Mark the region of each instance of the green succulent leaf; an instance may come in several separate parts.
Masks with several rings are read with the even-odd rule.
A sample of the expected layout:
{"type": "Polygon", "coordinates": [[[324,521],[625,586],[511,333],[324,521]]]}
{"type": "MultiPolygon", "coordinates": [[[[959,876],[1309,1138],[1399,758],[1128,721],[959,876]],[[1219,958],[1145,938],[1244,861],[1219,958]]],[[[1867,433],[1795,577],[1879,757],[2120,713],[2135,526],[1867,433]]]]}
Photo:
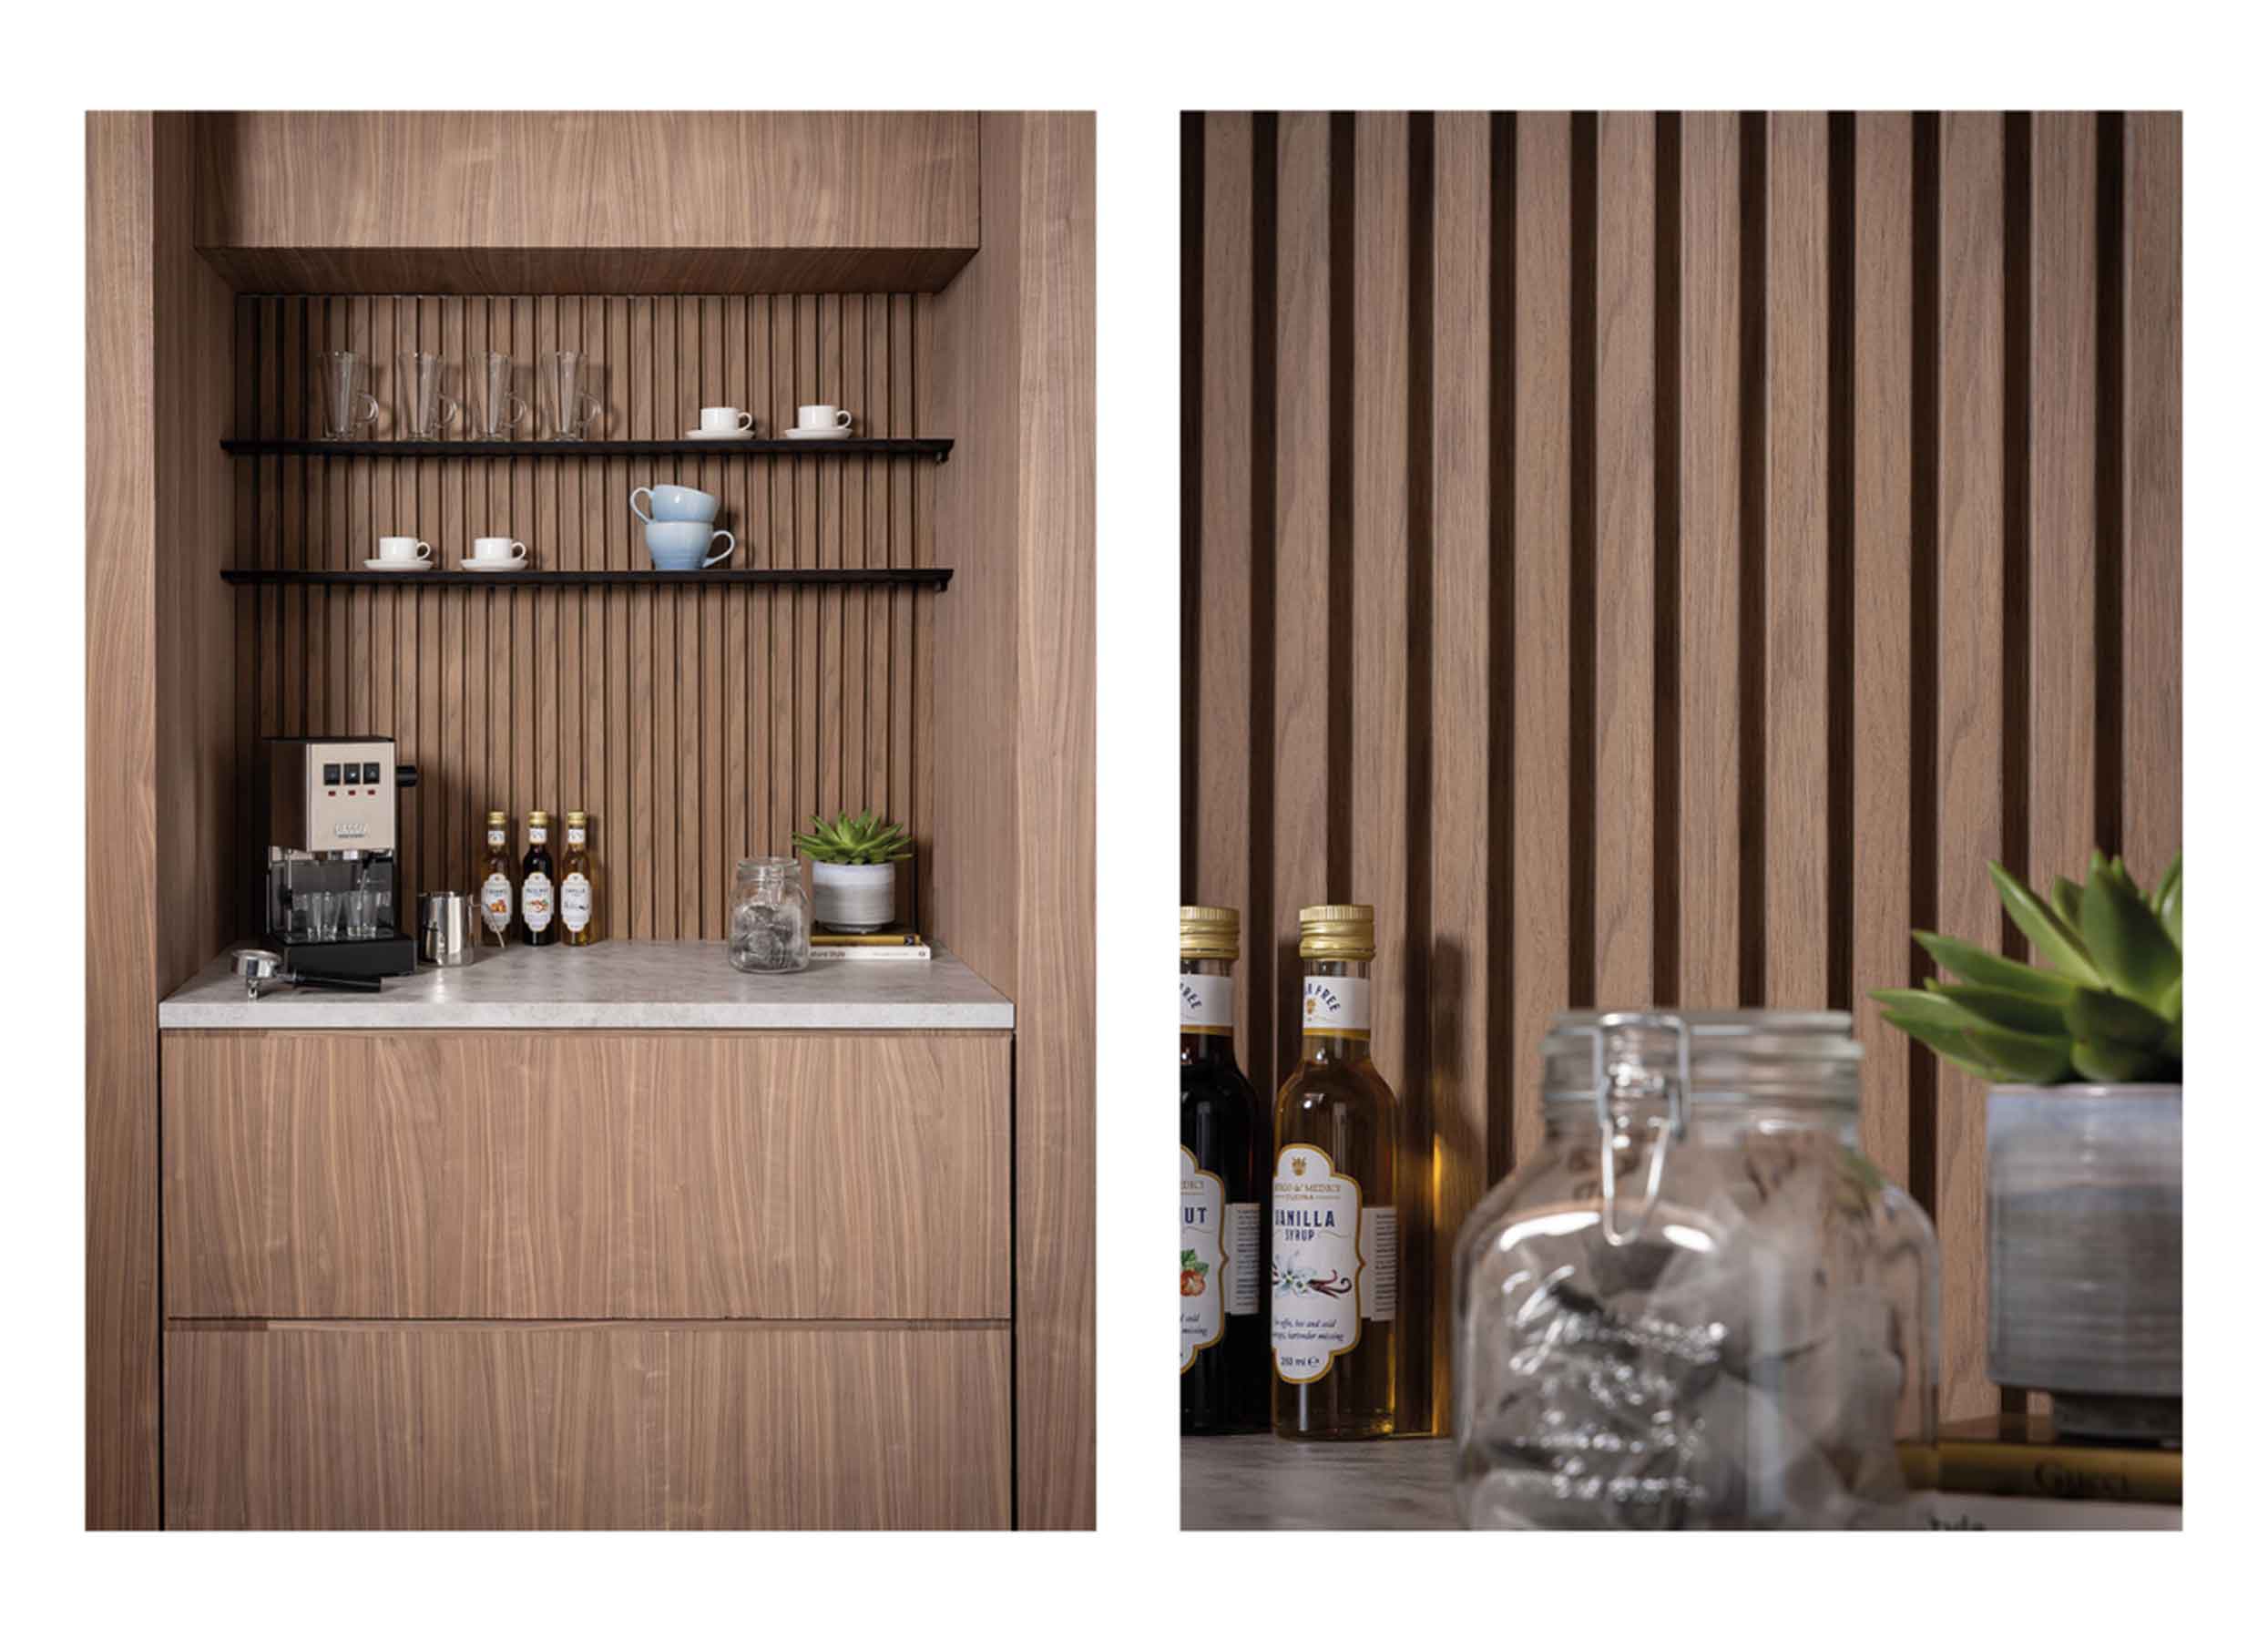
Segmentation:
{"type": "Polygon", "coordinates": [[[2066,877],[2059,876],[2054,878],[2050,893],[2050,903],[2059,920],[2068,928],[2075,928],[2079,926],[2082,898],[2081,886],[2066,877]]]}
{"type": "Polygon", "coordinates": [[[1917,932],[1914,938],[1947,972],[1970,982],[2061,1004],[2069,1000],[2077,988],[2069,980],[2036,969],[1960,939],[1928,932],[1917,932]]]}
{"type": "Polygon", "coordinates": [[[1982,1023],[2036,1036],[2059,1037],[2067,1031],[2066,1007],[2046,999],[1989,987],[1971,985],[1943,986],[1933,983],[1932,990],[1982,1023]]]}
{"type": "Polygon", "coordinates": [[[2171,1025],[2168,1020],[2151,1009],[2108,990],[2084,989],[2079,992],[2064,1011],[2069,1031],[2076,1046],[2090,1044],[2128,1047],[2154,1051],[2164,1040],[2171,1025]]]}
{"type": "Polygon", "coordinates": [[[2178,874],[2161,897],[2156,914],[2160,924],[2177,950],[2182,948],[2182,885],[2178,874]]]}
{"type": "Polygon", "coordinates": [[[2064,1036],[2048,1037],[2016,1031],[1977,1023],[1961,1033],[1976,1058],[1997,1068],[2001,1081],[2043,1085],[2067,1080],[2072,1068],[2071,1041],[2064,1036]]]}
{"type": "Polygon", "coordinates": [[[1872,991],[1868,994],[1893,1014],[1931,1022],[1945,1030],[1957,1031],[1977,1021],[1962,1009],[1938,991],[1926,989],[1885,989],[1872,991]]]}
{"type": "Polygon", "coordinates": [[[2160,1080],[2159,1057],[2151,1049],[2113,1042],[2076,1042],[2072,1046],[2071,1063],[2083,1080],[2093,1082],[2125,1082],[2160,1080]]]}
{"type": "Polygon", "coordinates": [[[2088,948],[2112,989],[2146,1006],[2155,1007],[2181,973],[2181,953],[2136,887],[2117,871],[2099,864],[2092,868],[2084,893],[2081,927],[2088,948]]]}
{"type": "Polygon", "coordinates": [[[2182,876],[2182,854],[2178,850],[2162,876],[2151,899],[2152,910],[2161,914],[2170,896],[2178,892],[2182,876]]]}
{"type": "Polygon", "coordinates": [[[1887,1010],[1884,1016],[1885,1022],[1915,1038],[1956,1068],[1988,1081],[2007,1080],[1997,1068],[1984,1062],[1958,1028],[1946,1027],[1940,1020],[1898,1010],[1887,1010]]]}
{"type": "Polygon", "coordinates": [[[2060,973],[2083,985],[2103,987],[2107,982],[2075,930],[2066,927],[2053,910],[1996,861],[1988,867],[2005,907],[2043,958],[2060,973]]]}

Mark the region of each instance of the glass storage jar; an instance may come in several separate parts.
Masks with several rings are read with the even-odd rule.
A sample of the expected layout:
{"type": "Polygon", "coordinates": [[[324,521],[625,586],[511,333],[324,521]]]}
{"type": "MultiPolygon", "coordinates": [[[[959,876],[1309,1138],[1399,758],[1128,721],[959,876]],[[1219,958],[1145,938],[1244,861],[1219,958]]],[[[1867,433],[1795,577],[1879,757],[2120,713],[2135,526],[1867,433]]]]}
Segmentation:
{"type": "Polygon", "coordinates": [[[1934,1437],[1939,1255],[1928,1217],[1857,1149],[1859,1048],[1844,1012],[1738,1011],[1562,1014],[1544,1041],[1545,1144],[1481,1203],[1462,1229],[1455,1258],[1454,1363],[1457,1505],[1466,1526],[1495,1528],[1818,1528],[1910,1524],[1895,1441],[1934,1437]]]}
{"type": "Polygon", "coordinates": [[[729,952],[732,966],[742,972],[774,974],[801,972],[810,965],[811,913],[798,863],[792,856],[763,856],[737,863],[730,922],[729,952]]]}

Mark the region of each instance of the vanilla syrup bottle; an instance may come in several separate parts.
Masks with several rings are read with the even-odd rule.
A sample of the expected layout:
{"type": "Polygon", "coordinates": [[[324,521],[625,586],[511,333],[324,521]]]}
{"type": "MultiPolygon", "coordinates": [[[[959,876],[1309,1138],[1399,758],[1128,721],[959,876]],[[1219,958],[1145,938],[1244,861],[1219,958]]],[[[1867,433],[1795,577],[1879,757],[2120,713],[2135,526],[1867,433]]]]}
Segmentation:
{"type": "Polygon", "coordinates": [[[587,947],[598,938],[595,925],[595,887],[587,846],[588,816],[582,811],[570,811],[566,817],[566,847],[558,892],[559,919],[564,930],[563,943],[569,947],[587,947]]]}
{"type": "Polygon", "coordinates": [[[1397,1101],[1369,1057],[1369,966],[1375,955],[1374,916],[1368,906],[1331,905],[1306,907],[1300,912],[1303,973],[1300,1062],[1276,1096],[1271,1196],[1271,1335],[1275,1433],[1283,1438],[1324,1440],[1370,1439],[1390,1435],[1395,1422],[1395,1326],[1398,1300],[1397,1101]]]}

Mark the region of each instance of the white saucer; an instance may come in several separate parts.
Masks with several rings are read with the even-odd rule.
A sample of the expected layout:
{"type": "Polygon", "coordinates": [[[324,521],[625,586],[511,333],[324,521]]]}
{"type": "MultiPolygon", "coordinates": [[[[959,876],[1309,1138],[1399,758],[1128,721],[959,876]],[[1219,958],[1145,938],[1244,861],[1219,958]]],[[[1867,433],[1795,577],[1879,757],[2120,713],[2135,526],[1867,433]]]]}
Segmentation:
{"type": "Polygon", "coordinates": [[[698,429],[688,429],[682,436],[688,440],[729,441],[743,441],[755,438],[758,434],[752,429],[714,430],[698,429]]]}
{"type": "Polygon", "coordinates": [[[391,572],[419,572],[428,570],[433,567],[433,559],[400,560],[373,559],[364,561],[364,566],[367,570],[391,572]]]}
{"type": "Polygon", "coordinates": [[[460,569],[466,571],[484,573],[508,573],[521,571],[529,567],[524,559],[500,561],[466,559],[459,560],[460,569]]]}
{"type": "Polygon", "coordinates": [[[797,427],[787,429],[782,436],[792,440],[802,440],[822,441],[848,439],[854,436],[851,428],[823,428],[812,429],[797,427]]]}

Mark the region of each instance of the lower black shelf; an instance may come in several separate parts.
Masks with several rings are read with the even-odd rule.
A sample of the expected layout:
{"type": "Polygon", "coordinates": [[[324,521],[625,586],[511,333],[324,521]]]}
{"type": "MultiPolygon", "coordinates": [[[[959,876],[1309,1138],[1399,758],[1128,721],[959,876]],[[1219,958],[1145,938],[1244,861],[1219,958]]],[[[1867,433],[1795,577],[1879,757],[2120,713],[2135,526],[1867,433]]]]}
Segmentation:
{"type": "Polygon", "coordinates": [[[395,572],[362,570],[312,570],[280,569],[223,569],[222,579],[232,585],[273,586],[384,586],[413,589],[422,588],[509,589],[519,586],[560,587],[616,586],[679,588],[722,585],[823,586],[900,586],[942,590],[949,584],[953,571],[947,567],[720,569],[678,571],[643,570],[533,570],[502,574],[462,571],[395,572]]]}

